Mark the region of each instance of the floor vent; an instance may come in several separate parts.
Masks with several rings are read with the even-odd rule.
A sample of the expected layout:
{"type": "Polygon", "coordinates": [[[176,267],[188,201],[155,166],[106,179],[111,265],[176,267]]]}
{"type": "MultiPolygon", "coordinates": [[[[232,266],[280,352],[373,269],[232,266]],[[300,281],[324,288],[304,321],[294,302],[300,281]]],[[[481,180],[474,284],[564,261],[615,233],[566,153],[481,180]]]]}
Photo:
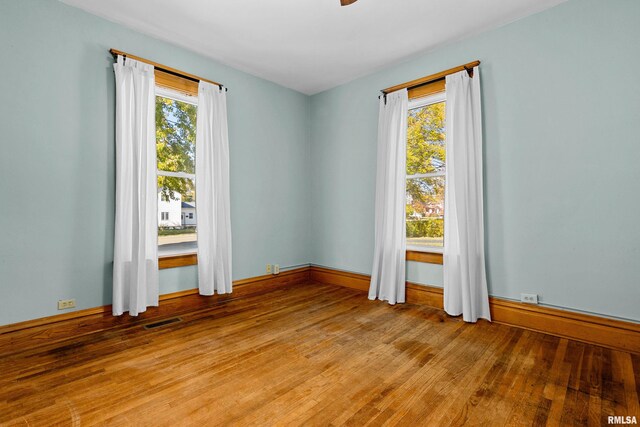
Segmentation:
{"type": "Polygon", "coordinates": [[[182,320],[181,318],[175,317],[177,318],[173,318],[160,321],[153,323],[147,324],[143,326],[146,329],[153,329],[177,322],[181,322],[182,320]]]}

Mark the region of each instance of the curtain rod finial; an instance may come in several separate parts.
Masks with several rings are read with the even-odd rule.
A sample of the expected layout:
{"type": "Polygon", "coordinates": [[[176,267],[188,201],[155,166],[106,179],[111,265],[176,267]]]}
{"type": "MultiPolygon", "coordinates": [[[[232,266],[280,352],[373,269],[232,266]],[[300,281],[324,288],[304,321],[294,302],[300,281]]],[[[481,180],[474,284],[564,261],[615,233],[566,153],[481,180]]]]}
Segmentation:
{"type": "Polygon", "coordinates": [[[473,74],[474,68],[467,65],[464,65],[464,69],[467,73],[470,78],[473,78],[473,74]]]}

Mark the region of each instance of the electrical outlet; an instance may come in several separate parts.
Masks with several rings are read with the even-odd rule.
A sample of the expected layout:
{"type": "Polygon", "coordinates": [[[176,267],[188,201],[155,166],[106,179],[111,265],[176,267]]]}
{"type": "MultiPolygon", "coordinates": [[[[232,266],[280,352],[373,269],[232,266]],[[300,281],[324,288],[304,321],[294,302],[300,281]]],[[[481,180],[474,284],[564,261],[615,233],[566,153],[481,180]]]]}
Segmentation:
{"type": "Polygon", "coordinates": [[[73,308],[77,305],[75,299],[69,299],[67,300],[59,300],[58,303],[58,310],[61,310],[73,308]]]}
{"type": "Polygon", "coordinates": [[[266,273],[268,274],[272,273],[272,264],[266,264],[266,273]]]}
{"type": "Polygon", "coordinates": [[[538,304],[538,295],[534,294],[528,294],[522,293],[521,296],[521,302],[525,303],[534,304],[538,304]]]}
{"type": "Polygon", "coordinates": [[[277,274],[276,275],[280,273],[280,268],[278,264],[276,264],[275,263],[274,268],[273,274],[277,274]]]}

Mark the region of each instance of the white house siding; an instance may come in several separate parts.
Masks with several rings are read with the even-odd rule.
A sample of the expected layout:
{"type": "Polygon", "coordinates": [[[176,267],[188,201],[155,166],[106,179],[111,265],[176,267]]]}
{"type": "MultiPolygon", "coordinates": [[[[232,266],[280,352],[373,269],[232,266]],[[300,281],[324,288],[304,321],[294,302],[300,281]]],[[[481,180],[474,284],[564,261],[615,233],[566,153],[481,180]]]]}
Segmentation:
{"type": "Polygon", "coordinates": [[[182,222],[184,226],[196,226],[196,221],[195,202],[181,202],[182,212],[182,222]]]}
{"type": "Polygon", "coordinates": [[[184,225],[187,226],[195,226],[196,224],[196,217],[195,208],[182,208],[182,211],[184,215],[184,225]]]}
{"type": "Polygon", "coordinates": [[[178,193],[174,193],[174,199],[169,198],[169,201],[162,200],[162,193],[158,192],[158,225],[161,227],[181,227],[181,195],[178,193]],[[168,213],[168,219],[162,219],[163,213],[168,213]]]}

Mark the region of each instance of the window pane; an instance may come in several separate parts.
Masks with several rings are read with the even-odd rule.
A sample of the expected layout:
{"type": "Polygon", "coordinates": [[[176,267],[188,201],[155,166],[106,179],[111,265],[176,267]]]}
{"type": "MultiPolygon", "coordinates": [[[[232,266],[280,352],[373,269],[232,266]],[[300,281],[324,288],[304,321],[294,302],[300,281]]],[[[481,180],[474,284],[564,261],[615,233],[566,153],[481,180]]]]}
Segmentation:
{"type": "Polygon", "coordinates": [[[197,219],[195,211],[195,190],[194,181],[190,179],[158,176],[158,256],[197,252],[197,233],[196,225],[197,219]]]}
{"type": "Polygon", "coordinates": [[[410,110],[408,116],[407,151],[407,175],[411,175],[438,172],[443,172],[445,168],[445,102],[441,102],[410,110]]]}
{"type": "Polygon", "coordinates": [[[406,186],[406,227],[407,245],[415,246],[434,247],[442,247],[444,243],[444,198],[445,178],[440,177],[422,178],[413,178],[407,179],[406,186]]]}
{"type": "Polygon", "coordinates": [[[197,107],[192,104],[163,97],[157,95],[156,100],[156,137],[158,170],[176,172],[195,173],[195,153],[196,119],[197,107]]]}

